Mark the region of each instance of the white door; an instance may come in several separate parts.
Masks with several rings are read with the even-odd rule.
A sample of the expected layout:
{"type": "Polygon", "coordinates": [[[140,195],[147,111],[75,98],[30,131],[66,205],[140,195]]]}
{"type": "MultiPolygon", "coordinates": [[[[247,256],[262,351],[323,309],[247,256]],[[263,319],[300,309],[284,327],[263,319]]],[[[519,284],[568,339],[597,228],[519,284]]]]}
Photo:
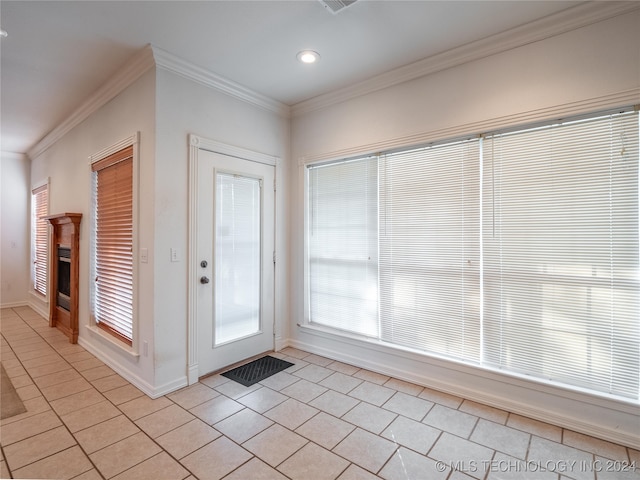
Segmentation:
{"type": "Polygon", "coordinates": [[[226,155],[200,150],[198,155],[197,256],[199,282],[197,286],[198,359],[200,376],[273,349],[274,343],[274,166],[226,155]]]}

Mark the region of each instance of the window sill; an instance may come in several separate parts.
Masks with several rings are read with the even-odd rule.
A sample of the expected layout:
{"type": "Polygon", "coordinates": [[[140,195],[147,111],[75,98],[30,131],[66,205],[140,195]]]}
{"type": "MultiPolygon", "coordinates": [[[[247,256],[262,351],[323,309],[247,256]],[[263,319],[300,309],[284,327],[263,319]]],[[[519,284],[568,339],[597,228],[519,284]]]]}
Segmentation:
{"type": "MultiPolygon", "coordinates": [[[[510,385],[520,388],[540,392],[574,401],[578,401],[612,410],[628,413],[636,413],[640,401],[606,394],[529,376],[465,362],[384,342],[379,340],[327,327],[302,323],[297,326],[307,334],[329,339],[355,347],[364,347],[374,352],[416,362],[423,366],[427,365],[483,379],[487,381],[510,385]]],[[[446,386],[442,390],[455,395],[464,396],[469,394],[465,391],[447,391],[446,386]]],[[[385,372],[392,376],[397,376],[397,372],[385,372]]],[[[406,380],[420,383],[418,379],[406,379],[406,380]]]]}
{"type": "Polygon", "coordinates": [[[32,289],[28,290],[28,303],[31,308],[42,316],[45,320],[49,320],[50,311],[49,304],[49,299],[32,289]]]}
{"type": "Polygon", "coordinates": [[[137,360],[140,358],[140,354],[132,347],[128,346],[101,329],[95,325],[87,324],[86,327],[89,332],[94,336],[96,336],[122,351],[124,353],[131,358],[137,360]]]}
{"type": "Polygon", "coordinates": [[[43,295],[40,293],[30,288],[29,292],[30,296],[31,296],[36,299],[40,302],[44,304],[48,305],[49,303],[48,297],[43,295]]]}

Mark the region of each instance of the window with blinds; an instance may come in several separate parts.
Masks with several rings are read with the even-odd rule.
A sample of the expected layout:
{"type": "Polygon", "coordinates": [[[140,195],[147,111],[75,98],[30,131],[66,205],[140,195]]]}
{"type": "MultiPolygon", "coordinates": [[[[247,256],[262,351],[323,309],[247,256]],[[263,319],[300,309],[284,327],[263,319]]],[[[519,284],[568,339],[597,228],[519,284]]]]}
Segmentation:
{"type": "Polygon", "coordinates": [[[452,357],[478,362],[480,351],[479,318],[480,255],[479,248],[479,141],[475,139],[382,156],[380,161],[379,232],[380,311],[381,339],[391,343],[410,347],[452,357]]]}
{"type": "Polygon", "coordinates": [[[308,173],[309,190],[308,247],[309,303],[309,319],[313,323],[377,337],[379,333],[378,312],[378,222],[377,215],[378,177],[378,158],[372,157],[311,167],[308,173]]]}
{"type": "Polygon", "coordinates": [[[32,194],[31,202],[32,210],[32,286],[34,291],[43,296],[47,297],[48,257],[48,244],[49,240],[48,231],[48,222],[43,217],[48,216],[48,183],[32,189],[32,194]]]}
{"type": "Polygon", "coordinates": [[[486,135],[476,139],[308,167],[307,289],[309,322],[377,338],[382,342],[499,370],[623,398],[640,399],[640,293],[638,181],[640,115],[636,110],[510,132],[486,135]]]}
{"type": "Polygon", "coordinates": [[[485,364],[500,368],[626,397],[638,398],[640,336],[638,210],[638,114],[631,112],[493,136],[486,138],[483,198],[484,314],[485,364]]]}
{"type": "Polygon", "coordinates": [[[132,346],[133,332],[133,147],[128,147],[92,164],[93,178],[94,217],[92,244],[93,279],[92,300],[93,316],[98,326],[128,344],[132,346]]]}

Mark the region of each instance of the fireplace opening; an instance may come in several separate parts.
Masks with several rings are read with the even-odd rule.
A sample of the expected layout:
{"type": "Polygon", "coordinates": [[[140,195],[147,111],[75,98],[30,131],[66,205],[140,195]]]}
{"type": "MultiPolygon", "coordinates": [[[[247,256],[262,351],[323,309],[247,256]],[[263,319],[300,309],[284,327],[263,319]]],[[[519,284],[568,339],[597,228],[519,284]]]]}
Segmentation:
{"type": "Polygon", "coordinates": [[[70,277],[71,273],[70,269],[71,265],[71,252],[70,248],[58,246],[58,278],[57,305],[70,312],[70,277]]]}

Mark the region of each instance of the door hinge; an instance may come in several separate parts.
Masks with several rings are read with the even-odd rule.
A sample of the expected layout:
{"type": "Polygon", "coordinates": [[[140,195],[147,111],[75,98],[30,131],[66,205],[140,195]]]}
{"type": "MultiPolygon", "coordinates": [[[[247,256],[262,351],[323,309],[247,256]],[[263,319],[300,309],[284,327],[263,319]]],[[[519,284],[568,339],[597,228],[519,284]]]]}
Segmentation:
{"type": "Polygon", "coordinates": [[[276,180],[274,177],[273,185],[274,193],[276,190],[276,180]]]}
{"type": "Polygon", "coordinates": [[[277,252],[273,251],[273,262],[275,266],[276,260],[276,253],[277,252]]]}

